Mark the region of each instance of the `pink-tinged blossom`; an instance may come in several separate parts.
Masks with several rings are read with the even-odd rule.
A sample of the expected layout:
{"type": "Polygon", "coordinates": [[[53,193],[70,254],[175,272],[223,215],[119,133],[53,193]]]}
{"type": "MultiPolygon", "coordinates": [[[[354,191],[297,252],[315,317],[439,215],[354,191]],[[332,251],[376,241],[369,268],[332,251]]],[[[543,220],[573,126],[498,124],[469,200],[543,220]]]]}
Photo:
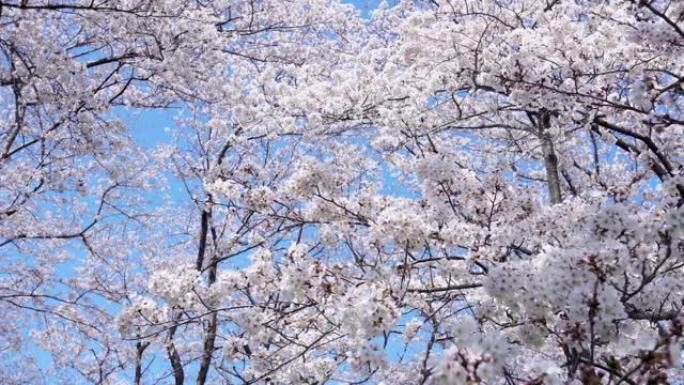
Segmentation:
{"type": "Polygon", "coordinates": [[[0,291],[0,382],[9,384],[279,384],[658,385],[681,383],[684,327],[684,2],[659,0],[624,1],[450,0],[384,2],[365,19],[350,5],[334,0],[103,1],[3,1],[0,18],[0,291]]]}

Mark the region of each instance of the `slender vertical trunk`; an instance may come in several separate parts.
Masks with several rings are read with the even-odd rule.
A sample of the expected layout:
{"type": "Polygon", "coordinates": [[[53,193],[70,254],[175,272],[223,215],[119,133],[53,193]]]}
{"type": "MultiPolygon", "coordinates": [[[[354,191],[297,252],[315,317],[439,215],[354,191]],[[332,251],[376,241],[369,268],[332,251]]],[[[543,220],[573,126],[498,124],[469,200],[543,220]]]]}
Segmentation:
{"type": "MultiPolygon", "coordinates": [[[[198,248],[198,253],[196,261],[196,269],[201,272],[203,268],[209,229],[209,224],[211,217],[211,196],[209,196],[207,205],[203,208],[200,220],[200,236],[198,248]]],[[[174,325],[169,331],[169,344],[167,348],[168,356],[172,366],[175,380],[175,385],[183,385],[185,377],[181,359],[172,340],[178,325],[174,325]]],[[[211,353],[208,359],[205,357],[207,352],[207,345],[210,345],[211,352],[213,352],[216,324],[216,315],[213,313],[211,318],[214,332],[209,334],[205,337],[205,341],[198,383],[204,384],[211,358],[211,353]]],[[[212,267],[210,270],[210,280],[216,281],[216,265],[212,256],[212,267]]],[[[179,314],[175,321],[177,322],[181,314],[179,314]]]]}
{"type": "Polygon", "coordinates": [[[203,268],[207,239],[208,231],[209,219],[211,215],[211,209],[205,207],[202,212],[201,216],[201,220],[200,237],[198,249],[198,255],[196,261],[196,269],[201,272],[203,268]]]}
{"type": "MultiPolygon", "coordinates": [[[[206,382],[214,351],[217,328],[217,312],[213,310],[210,314],[203,345],[203,350],[200,362],[200,366],[197,379],[197,385],[204,385],[206,382]]],[[[204,262],[211,217],[211,206],[204,208],[201,219],[201,225],[200,242],[197,261],[197,270],[202,271],[204,262]]],[[[208,285],[211,286],[216,282],[217,270],[217,262],[215,253],[212,253],[209,261],[208,272],[208,285]]],[[[211,202],[211,195],[207,199],[211,202]]],[[[212,227],[212,235],[215,236],[213,232],[212,227]]]]}
{"type": "Polygon", "coordinates": [[[549,192],[550,200],[552,204],[557,204],[562,202],[562,198],[558,166],[558,160],[554,148],[552,140],[547,132],[542,134],[542,149],[543,153],[549,192]]]}
{"type": "MultiPolygon", "coordinates": [[[[197,385],[204,385],[206,381],[212,358],[214,350],[217,328],[217,312],[212,310],[207,327],[205,339],[204,338],[203,350],[197,380],[197,385]]],[[[210,287],[216,280],[216,273],[217,271],[216,260],[213,256],[209,270],[208,283],[210,287]]]]}
{"type": "Polygon", "coordinates": [[[549,131],[551,115],[549,111],[542,109],[537,115],[537,122],[543,157],[550,200],[552,204],[557,204],[562,202],[562,198],[560,176],[558,165],[558,159],[553,144],[553,140],[549,131]]]}
{"type": "Polygon", "coordinates": [[[134,381],[135,385],[141,385],[142,379],[142,374],[143,354],[146,348],[148,347],[149,343],[145,343],[138,341],[136,345],[136,354],[135,375],[135,379],[134,381]]]}
{"type": "Polygon", "coordinates": [[[178,325],[175,325],[169,329],[169,341],[167,347],[167,351],[168,357],[172,367],[175,381],[175,385],[183,385],[185,377],[184,371],[181,359],[179,354],[176,349],[175,345],[173,341],[174,335],[178,325]]]}

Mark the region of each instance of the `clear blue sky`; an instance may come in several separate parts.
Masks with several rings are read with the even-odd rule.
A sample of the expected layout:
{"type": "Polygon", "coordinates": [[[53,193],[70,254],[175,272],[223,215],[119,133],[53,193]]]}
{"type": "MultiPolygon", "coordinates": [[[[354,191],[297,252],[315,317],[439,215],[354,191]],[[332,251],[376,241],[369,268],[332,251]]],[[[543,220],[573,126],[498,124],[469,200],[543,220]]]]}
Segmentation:
{"type": "MultiPolygon", "coordinates": [[[[343,0],[344,2],[349,3],[355,5],[358,9],[362,11],[362,14],[366,17],[368,17],[369,13],[379,5],[383,0],[343,0]]],[[[396,2],[395,0],[387,0],[391,4],[396,2]]]]}

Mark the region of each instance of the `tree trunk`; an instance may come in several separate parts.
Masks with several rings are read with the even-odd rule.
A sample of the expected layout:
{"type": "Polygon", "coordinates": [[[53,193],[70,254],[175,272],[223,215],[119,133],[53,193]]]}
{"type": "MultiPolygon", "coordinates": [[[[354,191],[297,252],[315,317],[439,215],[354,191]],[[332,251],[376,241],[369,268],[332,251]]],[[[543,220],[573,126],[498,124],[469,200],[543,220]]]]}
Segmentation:
{"type": "Polygon", "coordinates": [[[549,195],[550,200],[552,204],[557,204],[562,202],[561,184],[559,174],[558,161],[553,144],[553,140],[549,131],[551,115],[549,111],[542,109],[537,114],[537,124],[539,131],[539,135],[541,143],[549,195]]]}
{"type": "MultiPolygon", "coordinates": [[[[200,366],[197,379],[197,385],[204,385],[206,382],[214,350],[217,328],[217,311],[212,311],[208,323],[203,345],[203,350],[200,362],[200,366]]],[[[202,213],[201,222],[201,227],[200,242],[197,263],[197,269],[201,272],[206,249],[211,216],[211,208],[205,208],[202,213]]],[[[216,253],[212,251],[209,263],[208,272],[208,285],[211,286],[216,282],[217,272],[217,264],[216,253]]],[[[215,236],[214,229],[212,228],[212,235],[215,236]]],[[[209,195],[208,200],[211,201],[211,196],[209,195]]]]}

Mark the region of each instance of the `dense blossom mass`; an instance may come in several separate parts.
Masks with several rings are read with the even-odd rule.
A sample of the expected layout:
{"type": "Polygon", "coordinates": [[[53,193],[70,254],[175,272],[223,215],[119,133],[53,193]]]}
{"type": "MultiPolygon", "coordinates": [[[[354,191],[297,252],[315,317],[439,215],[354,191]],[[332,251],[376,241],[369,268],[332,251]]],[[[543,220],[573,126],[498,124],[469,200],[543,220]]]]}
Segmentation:
{"type": "Polygon", "coordinates": [[[381,4],[367,16],[338,0],[1,0],[0,11],[0,384],[174,384],[593,385],[682,384],[684,333],[684,0],[404,0],[381,4]]]}

